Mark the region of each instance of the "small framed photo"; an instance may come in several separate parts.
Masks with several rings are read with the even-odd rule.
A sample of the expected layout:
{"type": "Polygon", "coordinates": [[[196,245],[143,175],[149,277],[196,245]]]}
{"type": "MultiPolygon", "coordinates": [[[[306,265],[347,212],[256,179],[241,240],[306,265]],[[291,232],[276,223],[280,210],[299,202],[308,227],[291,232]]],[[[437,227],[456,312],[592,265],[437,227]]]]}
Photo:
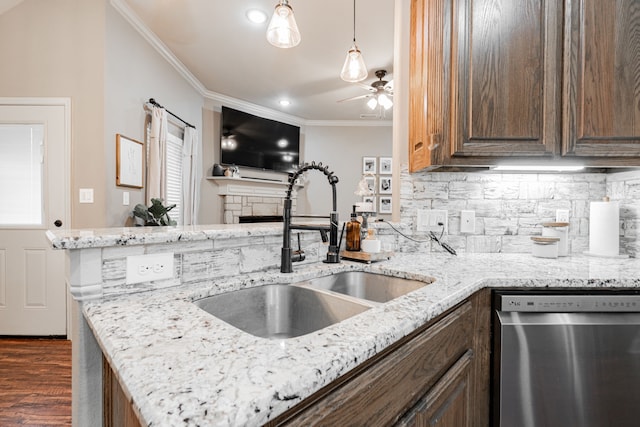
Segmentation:
{"type": "Polygon", "coordinates": [[[379,160],[379,173],[382,174],[388,174],[386,175],[392,174],[392,158],[390,157],[380,157],[379,160]]]}
{"type": "Polygon", "coordinates": [[[383,197],[380,197],[379,213],[384,214],[391,214],[392,212],[392,198],[387,196],[383,197]]]}
{"type": "Polygon", "coordinates": [[[377,158],[375,157],[363,157],[363,168],[362,170],[363,174],[371,173],[375,174],[377,171],[377,158]]]}
{"type": "Polygon", "coordinates": [[[362,201],[364,204],[368,204],[372,207],[368,210],[371,212],[375,212],[376,211],[377,203],[377,198],[374,196],[363,196],[362,201]]]}
{"type": "Polygon", "coordinates": [[[143,188],[143,143],[116,133],[116,185],[135,188],[143,188]]]}
{"type": "Polygon", "coordinates": [[[382,194],[391,194],[392,192],[392,178],[390,177],[383,176],[379,178],[379,193],[382,194]]]}
{"type": "Polygon", "coordinates": [[[375,194],[376,192],[376,180],[375,176],[368,176],[364,178],[366,183],[367,183],[367,186],[370,193],[375,194]]]}

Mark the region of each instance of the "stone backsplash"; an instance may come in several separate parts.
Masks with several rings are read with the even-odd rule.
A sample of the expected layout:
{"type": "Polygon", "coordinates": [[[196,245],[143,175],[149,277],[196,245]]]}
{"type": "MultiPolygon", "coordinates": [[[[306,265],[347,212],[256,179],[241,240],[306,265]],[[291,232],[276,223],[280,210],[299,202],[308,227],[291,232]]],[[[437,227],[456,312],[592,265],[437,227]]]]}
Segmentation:
{"type": "MultiPolygon", "coordinates": [[[[159,289],[207,280],[219,277],[230,277],[272,269],[279,269],[282,243],[281,229],[276,226],[272,235],[220,238],[213,240],[181,241],[177,242],[131,246],[118,246],[94,249],[99,252],[101,271],[102,296],[159,289]],[[169,252],[174,254],[174,274],[172,279],[132,284],[126,284],[126,270],[127,256],[169,252]]],[[[315,232],[304,231],[300,233],[302,246],[306,255],[305,261],[295,264],[294,269],[305,264],[317,263],[326,257],[327,246],[321,242],[319,234],[315,232]]]]}
{"type": "MultiPolygon", "coordinates": [[[[448,233],[443,238],[458,251],[475,252],[531,252],[530,236],[541,234],[541,222],[555,221],[556,209],[566,209],[570,210],[569,249],[570,253],[581,253],[589,249],[589,214],[590,202],[602,200],[605,195],[620,202],[620,222],[621,252],[634,256],[640,249],[637,233],[640,223],[640,171],[609,173],[537,174],[515,174],[484,172],[421,172],[409,174],[405,164],[401,173],[401,222],[416,238],[424,238],[424,234],[416,232],[417,213],[419,209],[444,209],[448,211],[448,233]],[[468,234],[460,232],[460,210],[475,210],[475,233],[468,234]]],[[[436,244],[419,244],[405,240],[399,250],[412,251],[419,245],[433,251],[443,250],[436,244]]]]}

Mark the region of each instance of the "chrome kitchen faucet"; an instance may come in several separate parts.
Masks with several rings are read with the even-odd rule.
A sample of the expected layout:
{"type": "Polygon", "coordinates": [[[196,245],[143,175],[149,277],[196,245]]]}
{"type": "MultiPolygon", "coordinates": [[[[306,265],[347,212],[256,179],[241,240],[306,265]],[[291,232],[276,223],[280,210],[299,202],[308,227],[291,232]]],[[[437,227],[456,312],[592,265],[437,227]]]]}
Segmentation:
{"type": "Polygon", "coordinates": [[[291,247],[291,229],[304,230],[315,230],[320,231],[324,243],[326,241],[326,232],[329,231],[329,245],[325,263],[340,263],[338,235],[338,223],[337,202],[336,185],[340,179],[331,172],[329,172],[329,166],[323,166],[321,162],[317,164],[313,162],[310,164],[305,164],[290,177],[283,210],[283,245],[281,253],[281,273],[292,273],[292,263],[302,261],[306,258],[304,252],[300,247],[300,241],[298,237],[298,250],[293,251],[291,247]],[[309,170],[317,170],[323,172],[327,177],[329,183],[332,187],[332,210],[329,216],[301,215],[292,215],[291,211],[292,207],[292,201],[291,197],[294,184],[300,175],[309,170]],[[291,224],[291,218],[329,218],[329,225],[303,225],[291,224]]]}

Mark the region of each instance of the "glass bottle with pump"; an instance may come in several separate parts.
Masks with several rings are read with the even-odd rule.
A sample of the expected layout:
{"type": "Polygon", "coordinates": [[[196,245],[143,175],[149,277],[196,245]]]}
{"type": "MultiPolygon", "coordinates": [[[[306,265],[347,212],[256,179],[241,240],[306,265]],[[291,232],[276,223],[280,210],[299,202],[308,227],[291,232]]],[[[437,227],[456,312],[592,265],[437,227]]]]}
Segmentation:
{"type": "Polygon", "coordinates": [[[355,211],[355,205],[354,210],[351,214],[351,219],[346,225],[346,251],[360,251],[361,235],[361,224],[357,219],[357,215],[355,211]]]}

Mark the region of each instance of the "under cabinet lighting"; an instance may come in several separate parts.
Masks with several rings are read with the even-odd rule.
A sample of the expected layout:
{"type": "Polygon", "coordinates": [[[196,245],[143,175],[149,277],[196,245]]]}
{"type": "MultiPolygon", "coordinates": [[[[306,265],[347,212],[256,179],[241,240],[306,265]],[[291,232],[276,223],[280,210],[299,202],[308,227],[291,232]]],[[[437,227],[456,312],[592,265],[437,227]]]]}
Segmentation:
{"type": "Polygon", "coordinates": [[[579,165],[501,165],[490,168],[494,171],[517,171],[526,172],[574,172],[583,170],[585,166],[579,165]]]}

